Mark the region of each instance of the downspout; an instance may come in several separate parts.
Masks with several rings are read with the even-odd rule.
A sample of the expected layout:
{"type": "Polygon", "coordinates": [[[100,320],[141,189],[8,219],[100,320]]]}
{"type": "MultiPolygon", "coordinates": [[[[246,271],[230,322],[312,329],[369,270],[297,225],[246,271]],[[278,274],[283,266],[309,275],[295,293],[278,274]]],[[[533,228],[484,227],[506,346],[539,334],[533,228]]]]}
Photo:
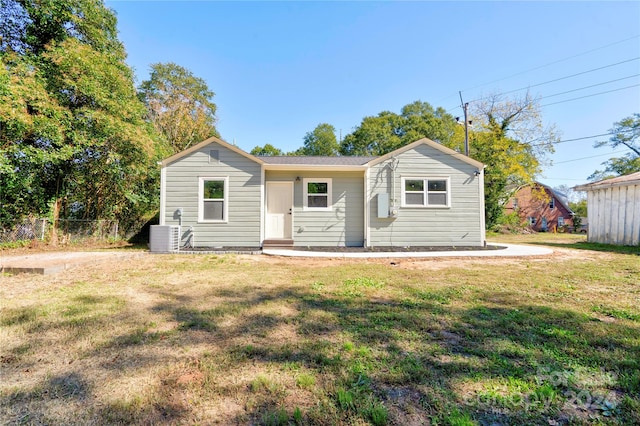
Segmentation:
{"type": "Polygon", "coordinates": [[[482,245],[486,247],[487,243],[486,238],[486,231],[485,208],[484,180],[484,171],[486,167],[484,165],[478,177],[479,192],[480,208],[481,206],[480,213],[480,233],[482,245]]]}
{"type": "Polygon", "coordinates": [[[265,236],[265,194],[266,190],[265,179],[265,164],[260,164],[261,169],[260,192],[260,206],[259,204],[260,212],[260,220],[259,243],[259,247],[262,247],[265,236]]]}
{"type": "Polygon", "coordinates": [[[369,192],[369,184],[370,168],[367,166],[364,173],[364,198],[364,242],[363,247],[371,247],[369,242],[370,238],[370,226],[369,209],[372,198],[369,192]]]}
{"type": "Polygon", "coordinates": [[[159,221],[159,225],[165,225],[165,220],[166,198],[166,169],[164,165],[160,162],[157,163],[161,166],[160,183],[160,204],[159,221]]]}

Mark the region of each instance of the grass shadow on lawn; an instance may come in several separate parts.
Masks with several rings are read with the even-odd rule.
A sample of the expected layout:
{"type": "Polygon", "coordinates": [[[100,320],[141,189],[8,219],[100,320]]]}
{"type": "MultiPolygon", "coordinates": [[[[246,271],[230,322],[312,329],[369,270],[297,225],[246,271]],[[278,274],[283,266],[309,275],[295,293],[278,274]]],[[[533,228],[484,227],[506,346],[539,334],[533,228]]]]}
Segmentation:
{"type": "MultiPolygon", "coordinates": [[[[362,421],[374,424],[406,424],[412,421],[451,424],[508,424],[591,423],[595,418],[633,423],[640,420],[639,384],[640,352],[637,342],[637,329],[624,322],[609,323],[573,311],[523,304],[496,306],[481,301],[474,308],[457,308],[439,294],[401,300],[375,300],[362,296],[337,297],[289,289],[275,294],[254,294],[246,300],[205,310],[162,307],[173,311],[183,337],[191,346],[214,341],[220,351],[202,356],[190,366],[200,378],[196,385],[179,383],[184,371],[168,375],[164,383],[197,399],[237,395],[245,409],[228,421],[235,424],[289,424],[299,416],[305,424],[349,424],[362,421]],[[270,302],[287,304],[293,302],[298,313],[295,317],[250,312],[252,308],[270,302]],[[296,331],[289,339],[274,339],[270,332],[288,324],[296,331]],[[291,393],[301,393],[314,403],[291,405],[291,393]],[[244,378],[242,384],[229,384],[224,378],[229,374],[244,378]],[[313,385],[301,385],[299,381],[306,374],[313,385]],[[221,325],[228,316],[234,317],[231,325],[221,325]]],[[[137,406],[128,418],[145,422],[149,407],[137,406]]],[[[172,409],[177,419],[190,420],[186,407],[182,418],[179,410],[172,409]]]]}
{"type": "MultiPolygon", "coordinates": [[[[638,315],[602,320],[595,315],[552,304],[536,305],[508,289],[496,296],[497,290],[459,285],[438,288],[437,273],[427,285],[414,283],[421,276],[399,271],[389,278],[394,284],[375,278],[385,269],[362,266],[362,270],[316,272],[295,272],[288,286],[249,285],[241,283],[203,287],[202,293],[181,292],[181,285],[143,288],[157,297],[140,318],[160,316],[176,326],[169,330],[155,330],[153,323],[136,323],[136,314],[121,297],[80,295],[69,299],[58,314],[32,306],[1,312],[0,326],[25,328],[24,345],[34,352],[44,344],[39,334],[70,329],[67,345],[74,347],[88,338],[86,330],[76,328],[90,319],[99,331],[109,324],[124,324],[101,343],[78,356],[109,379],[137,374],[145,377],[143,390],[124,390],[109,400],[96,398],[97,386],[89,372],[75,363],[32,389],[21,388],[0,395],[0,411],[10,409],[15,423],[56,423],[56,401],[78,414],[76,424],[97,422],[108,424],[207,423],[214,420],[222,424],[377,424],[538,424],[640,424],[640,347],[638,340],[638,315]],[[328,280],[342,271],[360,278],[328,280]],[[204,406],[214,414],[201,419],[204,406]]],[[[18,381],[21,354],[17,347],[11,365],[0,365],[17,376],[4,376],[18,381]]]]}

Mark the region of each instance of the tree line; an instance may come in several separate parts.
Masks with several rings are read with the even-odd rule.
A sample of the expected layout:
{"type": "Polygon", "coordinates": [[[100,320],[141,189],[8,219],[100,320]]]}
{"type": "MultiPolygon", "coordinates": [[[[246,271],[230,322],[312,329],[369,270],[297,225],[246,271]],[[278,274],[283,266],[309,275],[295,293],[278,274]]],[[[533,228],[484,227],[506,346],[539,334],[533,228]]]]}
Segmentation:
{"type": "Polygon", "coordinates": [[[7,227],[27,216],[47,216],[55,225],[59,218],[96,219],[117,219],[125,232],[136,227],[157,209],[159,173],[156,161],[216,134],[214,94],[201,79],[177,64],[152,64],[150,79],[135,88],[133,70],[125,63],[126,55],[124,47],[117,37],[116,16],[99,0],[1,0],[0,5],[0,197],[0,227],[7,227]]]}
{"type": "MultiPolygon", "coordinates": [[[[46,216],[55,224],[59,218],[96,219],[116,219],[125,233],[129,233],[158,211],[159,199],[159,171],[156,162],[211,136],[217,136],[215,95],[205,81],[176,63],[152,63],[150,77],[136,88],[132,69],[127,65],[125,48],[118,39],[115,14],[100,0],[0,0],[0,227],[8,227],[27,216],[46,216]]],[[[469,133],[470,156],[485,164],[486,223],[489,228],[500,221],[503,205],[510,195],[508,188],[530,182],[542,171],[559,138],[555,128],[543,125],[539,103],[528,94],[520,98],[487,97],[471,105],[469,133]]],[[[367,117],[339,142],[336,138],[336,130],[331,124],[322,123],[303,137],[301,148],[287,154],[270,144],[256,147],[250,152],[255,155],[382,155],[421,138],[427,137],[460,152],[464,152],[465,131],[461,121],[440,107],[435,108],[426,102],[416,101],[403,107],[399,113],[386,111],[367,117]]],[[[626,146],[631,153],[605,162],[605,170],[594,173],[593,179],[640,170],[640,115],[636,114],[615,124],[611,139],[597,145],[626,146]]]]}

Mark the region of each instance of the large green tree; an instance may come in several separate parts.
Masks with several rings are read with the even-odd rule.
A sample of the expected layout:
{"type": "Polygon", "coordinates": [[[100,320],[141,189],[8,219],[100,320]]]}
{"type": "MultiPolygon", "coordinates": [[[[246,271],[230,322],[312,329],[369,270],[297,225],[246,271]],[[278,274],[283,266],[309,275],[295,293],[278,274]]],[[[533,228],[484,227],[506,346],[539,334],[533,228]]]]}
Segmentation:
{"type": "Polygon", "coordinates": [[[334,126],[327,123],[319,123],[314,130],[306,133],[303,139],[303,147],[292,153],[289,155],[318,156],[338,156],[339,148],[338,142],[336,138],[334,126]]]}
{"type": "Polygon", "coordinates": [[[28,214],[50,214],[55,222],[59,215],[94,219],[113,218],[126,221],[157,199],[150,189],[149,174],[155,146],[152,132],[145,122],[146,109],[137,97],[131,69],[126,65],[124,48],[118,40],[115,15],[98,0],[2,0],[0,30],[2,37],[0,57],[0,153],[1,221],[5,224],[28,214]]]}
{"type": "Polygon", "coordinates": [[[431,139],[450,146],[460,142],[460,138],[454,138],[455,134],[460,131],[453,116],[441,108],[434,109],[429,103],[417,101],[403,107],[400,114],[384,111],[375,116],[369,116],[364,118],[359,126],[351,133],[346,135],[340,146],[340,152],[344,155],[383,155],[400,147],[424,137],[431,139]]]}
{"type": "Polygon", "coordinates": [[[183,67],[174,63],[156,63],[151,66],[150,78],[140,85],[140,96],[147,107],[150,120],[154,127],[164,138],[172,153],[179,152],[194,144],[213,136],[219,136],[215,126],[216,120],[216,106],[213,100],[214,94],[208,87],[205,81],[183,67]]]}
{"type": "Polygon", "coordinates": [[[263,146],[257,146],[252,149],[250,153],[256,156],[279,156],[284,155],[283,151],[268,143],[263,146]]]}
{"type": "Polygon", "coordinates": [[[602,141],[596,142],[595,147],[609,146],[613,149],[620,147],[624,147],[630,150],[625,156],[612,158],[603,163],[605,167],[604,170],[597,170],[588,178],[595,181],[628,174],[640,171],[640,114],[636,113],[631,116],[625,118],[618,122],[614,123],[614,127],[609,131],[613,134],[608,141],[602,141]]]}

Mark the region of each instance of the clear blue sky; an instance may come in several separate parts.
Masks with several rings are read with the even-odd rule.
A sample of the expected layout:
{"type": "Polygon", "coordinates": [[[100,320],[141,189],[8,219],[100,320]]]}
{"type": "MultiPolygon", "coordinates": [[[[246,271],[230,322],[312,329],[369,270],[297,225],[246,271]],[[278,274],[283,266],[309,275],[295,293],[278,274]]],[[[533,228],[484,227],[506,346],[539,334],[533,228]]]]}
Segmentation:
{"type": "MultiPolygon", "coordinates": [[[[462,115],[458,93],[460,89],[466,102],[488,94],[529,87],[532,94],[542,97],[544,123],[556,125],[563,140],[607,133],[613,123],[640,110],[640,2],[257,2],[107,1],[107,5],[117,13],[119,31],[138,81],[148,78],[150,63],[175,61],[203,79],[216,94],[218,128],[223,138],[249,152],[254,146],[269,143],[286,151],[301,147],[303,136],[321,122],[330,123],[346,135],[366,117],[387,110],[400,113],[401,107],[418,99],[445,108],[455,116],[462,115]]],[[[580,184],[613,153],[609,147],[594,149],[592,143],[607,136],[559,144],[539,180],[551,186],[580,184]]]]}

